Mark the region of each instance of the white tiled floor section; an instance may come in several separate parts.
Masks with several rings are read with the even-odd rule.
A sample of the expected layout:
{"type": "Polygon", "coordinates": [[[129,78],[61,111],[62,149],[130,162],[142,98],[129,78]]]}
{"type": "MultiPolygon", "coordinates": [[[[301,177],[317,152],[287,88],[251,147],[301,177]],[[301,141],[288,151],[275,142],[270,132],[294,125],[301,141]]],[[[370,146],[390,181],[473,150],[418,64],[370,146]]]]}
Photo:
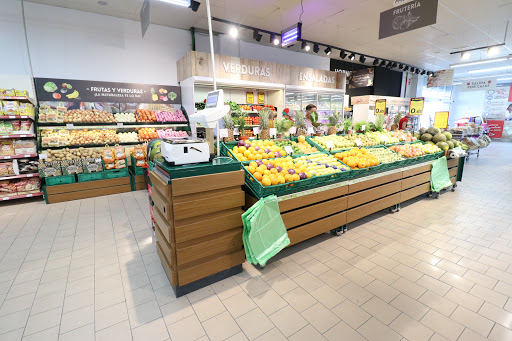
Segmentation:
{"type": "Polygon", "coordinates": [[[478,158],[472,157],[466,167],[464,180],[455,193],[443,193],[440,199],[422,199],[406,205],[398,214],[380,213],[351,226],[351,230],[339,238],[326,234],[284,251],[262,271],[245,264],[243,273],[178,299],[174,296],[156,254],[149,225],[146,192],[137,192],[51,205],[35,202],[0,206],[0,340],[69,340],[73,341],[174,340],[298,340],[443,341],[512,340],[512,223],[509,216],[512,203],[512,144],[495,143],[478,158]]]}

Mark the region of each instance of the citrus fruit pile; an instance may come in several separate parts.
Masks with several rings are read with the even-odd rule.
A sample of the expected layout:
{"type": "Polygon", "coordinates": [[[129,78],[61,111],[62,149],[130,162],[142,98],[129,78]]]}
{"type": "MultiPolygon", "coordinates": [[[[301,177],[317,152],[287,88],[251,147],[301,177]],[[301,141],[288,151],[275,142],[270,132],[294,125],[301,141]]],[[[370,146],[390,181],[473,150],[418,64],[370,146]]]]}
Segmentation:
{"type": "Polygon", "coordinates": [[[415,144],[407,144],[405,145],[398,145],[390,147],[390,149],[391,149],[400,155],[406,158],[412,158],[425,155],[425,151],[422,149],[416,147],[415,144]]]}
{"type": "Polygon", "coordinates": [[[264,186],[269,186],[283,184],[306,179],[312,177],[311,173],[307,171],[307,166],[302,164],[294,163],[293,159],[290,157],[282,157],[269,160],[267,159],[261,159],[250,162],[249,165],[245,166],[246,168],[254,177],[258,181],[264,186]]]}
{"type": "Polygon", "coordinates": [[[239,145],[234,147],[232,151],[236,158],[240,161],[246,161],[259,160],[280,157],[286,156],[286,153],[282,147],[276,146],[272,140],[248,140],[246,141],[239,141],[239,145]]]}
{"type": "Polygon", "coordinates": [[[294,160],[299,166],[305,165],[307,169],[312,175],[317,176],[332,174],[350,170],[347,166],[343,165],[336,157],[322,153],[323,154],[317,154],[306,156],[302,156],[294,160]]]}
{"type": "Polygon", "coordinates": [[[378,158],[367,152],[366,148],[357,148],[357,147],[342,153],[336,153],[334,156],[340,160],[349,167],[353,169],[360,169],[375,166],[380,164],[378,158]]]}

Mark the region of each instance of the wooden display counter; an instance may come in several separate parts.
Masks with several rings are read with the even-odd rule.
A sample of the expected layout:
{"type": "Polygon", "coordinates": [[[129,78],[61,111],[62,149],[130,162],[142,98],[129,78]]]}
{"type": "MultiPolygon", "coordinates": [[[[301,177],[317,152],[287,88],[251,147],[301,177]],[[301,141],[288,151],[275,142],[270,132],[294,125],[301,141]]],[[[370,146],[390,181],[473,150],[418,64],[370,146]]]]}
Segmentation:
{"type": "Polygon", "coordinates": [[[99,180],[66,184],[50,186],[45,186],[45,198],[47,203],[50,204],[68,201],[102,196],[106,195],[122,193],[131,191],[130,177],[123,177],[104,180],[99,180]]]}
{"type": "Polygon", "coordinates": [[[237,170],[224,172],[169,179],[156,170],[151,171],[153,211],[158,254],[177,297],[243,271],[241,265],[245,260],[242,237],[243,225],[241,217],[246,197],[242,189],[244,182],[244,172],[238,163],[237,170]]]}
{"type": "MultiPolygon", "coordinates": [[[[431,162],[425,163],[397,169],[369,176],[342,182],[324,187],[284,196],[278,197],[280,209],[292,245],[329,231],[341,233],[345,230],[347,224],[387,208],[398,211],[401,203],[423,194],[430,192],[430,182],[431,162]]],[[[453,184],[456,185],[459,159],[448,160],[449,173],[453,184]]],[[[259,200],[246,193],[246,208],[250,207],[259,200]]]]}

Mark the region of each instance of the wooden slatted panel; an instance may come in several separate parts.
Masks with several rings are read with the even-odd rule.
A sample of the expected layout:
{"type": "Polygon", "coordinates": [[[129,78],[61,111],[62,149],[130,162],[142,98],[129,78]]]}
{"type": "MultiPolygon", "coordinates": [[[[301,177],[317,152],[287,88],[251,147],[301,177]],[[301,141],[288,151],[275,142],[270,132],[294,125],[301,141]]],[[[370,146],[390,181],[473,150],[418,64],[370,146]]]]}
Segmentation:
{"type": "Polygon", "coordinates": [[[417,186],[401,192],[400,195],[401,195],[400,202],[404,202],[411,199],[428,192],[430,191],[430,182],[428,182],[428,183],[417,186]]]}
{"type": "Polygon", "coordinates": [[[450,177],[455,176],[457,175],[458,171],[458,167],[450,169],[449,168],[449,173],[450,177]]]}
{"type": "Polygon", "coordinates": [[[404,179],[401,181],[402,190],[405,190],[418,185],[428,182],[430,182],[431,173],[429,172],[428,172],[404,179]]]}
{"type": "Polygon", "coordinates": [[[162,250],[158,242],[159,241],[156,242],[157,248],[157,253],[160,259],[162,265],[171,285],[175,287],[176,286],[178,285],[178,275],[176,271],[172,270],[168,261],[164,255],[162,250]]]}
{"type": "Polygon", "coordinates": [[[185,201],[178,203],[174,203],[173,213],[175,221],[203,215],[229,209],[243,206],[245,202],[245,194],[238,186],[238,190],[221,195],[190,201],[185,201]]]}
{"type": "Polygon", "coordinates": [[[153,207],[153,216],[156,222],[160,228],[168,243],[174,245],[175,243],[175,239],[173,232],[173,225],[168,221],[164,218],[158,207],[153,207]]]}
{"type": "Polygon", "coordinates": [[[195,281],[228,269],[241,264],[245,261],[245,250],[241,250],[227,255],[214,256],[203,261],[203,260],[190,265],[190,267],[182,269],[179,269],[179,276],[178,281],[180,286],[186,285],[195,281]]]}
{"type": "MultiPolygon", "coordinates": [[[[129,192],[132,190],[130,184],[126,184],[128,185],[114,186],[94,189],[75,191],[66,193],[52,194],[48,193],[48,189],[47,194],[48,203],[52,204],[53,203],[64,202],[74,200],[90,198],[114,194],[129,192]]],[[[55,187],[53,186],[49,186],[46,188],[55,187]]],[[[68,186],[66,185],[58,185],[61,186],[68,186]]],[[[94,181],[89,182],[93,183],[94,181]]]]}
{"type": "Polygon", "coordinates": [[[147,188],[145,183],[143,182],[141,183],[135,183],[135,190],[137,191],[142,190],[146,190],[147,188]]]}
{"type": "Polygon", "coordinates": [[[447,160],[447,162],[448,168],[457,167],[459,164],[459,158],[453,158],[455,159],[451,159],[447,160]]]}
{"type": "Polygon", "coordinates": [[[347,208],[347,198],[346,196],[338,198],[323,202],[318,204],[295,210],[282,214],[282,218],[285,225],[287,229],[289,229],[339,212],[345,211],[347,208]]]}
{"type": "Polygon", "coordinates": [[[347,223],[349,223],[374,213],[390,207],[399,203],[400,201],[400,193],[395,194],[375,201],[355,208],[353,208],[347,211],[347,223]]]}
{"type": "Polygon", "coordinates": [[[411,169],[403,171],[402,174],[402,176],[403,178],[413,176],[422,173],[431,171],[431,164],[427,165],[411,169]]]}
{"type": "Polygon", "coordinates": [[[352,208],[392,194],[399,192],[401,189],[401,184],[398,180],[394,182],[390,183],[373,188],[363,191],[352,194],[348,196],[348,208],[352,208]]]}
{"type": "Polygon", "coordinates": [[[301,226],[288,230],[288,234],[291,244],[289,245],[293,245],[316,236],[331,230],[342,226],[347,223],[346,218],[346,212],[343,212],[302,226],[301,226]]]}
{"type": "Polygon", "coordinates": [[[389,175],[383,176],[377,178],[356,183],[356,184],[349,185],[349,193],[353,193],[384,184],[395,181],[400,180],[402,177],[402,172],[398,172],[389,175]]]}
{"type": "Polygon", "coordinates": [[[212,255],[217,254],[228,253],[228,251],[237,248],[242,249],[243,245],[242,236],[243,228],[239,227],[231,230],[221,232],[185,242],[176,245],[177,262],[178,266],[192,262],[200,259],[207,258],[212,255]]]}
{"type": "Polygon", "coordinates": [[[134,175],[134,179],[135,183],[145,183],[145,179],[144,175],[134,175]]]}
{"type": "Polygon", "coordinates": [[[155,171],[151,171],[150,174],[150,179],[153,185],[153,189],[158,191],[164,198],[171,198],[172,196],[172,192],[171,185],[167,184],[155,171]]]}
{"type": "Polygon", "coordinates": [[[172,211],[171,206],[167,198],[162,197],[162,195],[157,191],[153,191],[152,196],[153,204],[154,202],[154,207],[157,207],[160,212],[165,219],[170,223],[172,223],[172,211]]]}
{"type": "Polygon", "coordinates": [[[450,180],[454,186],[455,184],[456,186],[457,177],[455,176],[453,177],[451,177],[450,180]]]}
{"type": "Polygon", "coordinates": [[[234,208],[232,209],[226,210],[183,220],[179,220],[175,222],[175,234],[176,242],[180,243],[184,242],[205,236],[243,226],[241,215],[244,213],[240,208],[234,208]]]}
{"type": "Polygon", "coordinates": [[[169,244],[162,232],[162,229],[156,223],[155,228],[155,233],[159,244],[163,253],[168,261],[169,264],[171,269],[174,270],[177,268],[176,263],[177,265],[176,254],[176,253],[171,244],[169,244]]]}
{"type": "Polygon", "coordinates": [[[74,192],[95,189],[101,189],[109,187],[119,186],[126,185],[130,185],[130,177],[122,177],[106,180],[100,180],[85,182],[81,182],[69,184],[51,186],[47,186],[46,189],[48,195],[53,194],[57,194],[74,192]]]}
{"type": "Polygon", "coordinates": [[[206,175],[175,179],[172,180],[172,186],[173,196],[180,196],[195,193],[217,190],[236,186],[240,186],[244,184],[244,171],[242,170],[230,172],[206,175]]]}
{"type": "Polygon", "coordinates": [[[286,200],[279,202],[280,211],[283,213],[291,210],[310,205],[323,201],[339,197],[348,194],[348,186],[344,186],[342,187],[336,188],[304,196],[296,198],[286,200]]]}

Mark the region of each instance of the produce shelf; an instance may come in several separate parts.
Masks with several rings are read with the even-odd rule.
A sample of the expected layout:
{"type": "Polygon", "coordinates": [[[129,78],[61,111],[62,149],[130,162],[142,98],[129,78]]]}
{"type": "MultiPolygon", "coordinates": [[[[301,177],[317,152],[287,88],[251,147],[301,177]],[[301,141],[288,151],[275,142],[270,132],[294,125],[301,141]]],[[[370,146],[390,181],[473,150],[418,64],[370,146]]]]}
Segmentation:
{"type": "Polygon", "coordinates": [[[14,100],[23,102],[27,102],[31,103],[35,105],[36,103],[31,100],[30,98],[23,96],[0,96],[0,100],[14,100]]]}
{"type": "Polygon", "coordinates": [[[19,138],[25,138],[36,137],[36,135],[34,134],[10,134],[8,135],[0,135],[0,139],[4,139],[19,138]]]}
{"type": "Polygon", "coordinates": [[[3,201],[18,199],[25,198],[41,196],[43,195],[43,192],[40,192],[36,193],[32,193],[20,195],[5,197],[0,197],[0,200],[3,201]]]}
{"type": "Polygon", "coordinates": [[[72,124],[74,128],[75,127],[94,127],[96,128],[104,126],[109,128],[113,127],[117,128],[122,129],[122,127],[117,127],[118,124],[122,124],[123,126],[138,127],[150,127],[173,126],[188,126],[188,122],[150,122],[152,123],[146,122],[121,122],[109,123],[111,122],[103,123],[89,123],[85,122],[65,123],[38,122],[38,127],[67,127],[68,124],[72,124]]]}
{"type": "Polygon", "coordinates": [[[30,119],[34,121],[34,117],[26,115],[9,115],[7,116],[0,116],[0,119],[30,119]]]}
{"type": "Polygon", "coordinates": [[[25,158],[36,157],[39,155],[37,154],[19,154],[21,155],[4,156],[0,156],[0,160],[6,160],[10,159],[25,158]]]}
{"type": "Polygon", "coordinates": [[[26,178],[35,177],[39,177],[39,174],[37,173],[30,173],[32,174],[28,174],[12,175],[0,177],[0,180],[6,180],[20,178],[26,178]]]}
{"type": "MultiPolygon", "coordinates": [[[[60,149],[67,148],[71,149],[84,148],[90,148],[105,147],[106,144],[98,144],[94,145],[86,145],[66,146],[44,147],[41,147],[41,150],[54,149],[60,149]]],[[[112,148],[115,145],[141,145],[147,142],[119,142],[117,143],[112,144],[112,148]]]]}

